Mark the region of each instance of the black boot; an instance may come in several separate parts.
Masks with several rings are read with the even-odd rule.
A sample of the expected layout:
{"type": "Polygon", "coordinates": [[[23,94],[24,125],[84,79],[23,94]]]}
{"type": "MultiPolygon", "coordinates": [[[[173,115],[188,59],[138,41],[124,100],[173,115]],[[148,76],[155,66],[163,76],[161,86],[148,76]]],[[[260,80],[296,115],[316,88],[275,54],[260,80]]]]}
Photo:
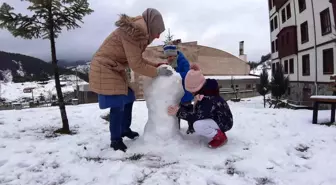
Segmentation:
{"type": "Polygon", "coordinates": [[[115,151],[120,150],[124,152],[126,152],[127,148],[127,147],[123,142],[122,140],[113,140],[110,145],[110,147],[114,149],[115,151]]]}
{"type": "Polygon", "coordinates": [[[139,134],[138,133],[133,131],[128,131],[130,132],[127,132],[123,134],[122,133],[122,137],[126,137],[133,140],[137,139],[139,136],[139,134]]]}
{"type": "Polygon", "coordinates": [[[186,133],[189,134],[193,134],[195,131],[193,127],[193,124],[189,122],[188,123],[188,129],[186,133]]]}

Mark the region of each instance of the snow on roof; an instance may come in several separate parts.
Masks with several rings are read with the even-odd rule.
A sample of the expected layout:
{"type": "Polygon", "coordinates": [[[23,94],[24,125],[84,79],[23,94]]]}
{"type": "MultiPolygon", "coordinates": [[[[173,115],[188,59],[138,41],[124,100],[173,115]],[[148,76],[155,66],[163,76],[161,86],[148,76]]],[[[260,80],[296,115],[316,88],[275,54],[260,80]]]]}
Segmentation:
{"type": "Polygon", "coordinates": [[[336,100],[336,96],[321,95],[315,95],[310,97],[313,99],[325,99],[332,100],[336,100]]]}
{"type": "Polygon", "coordinates": [[[208,78],[219,80],[231,80],[232,78],[236,80],[240,80],[255,79],[259,79],[259,77],[250,75],[244,75],[240,76],[205,76],[205,78],[210,79],[208,78]]]}

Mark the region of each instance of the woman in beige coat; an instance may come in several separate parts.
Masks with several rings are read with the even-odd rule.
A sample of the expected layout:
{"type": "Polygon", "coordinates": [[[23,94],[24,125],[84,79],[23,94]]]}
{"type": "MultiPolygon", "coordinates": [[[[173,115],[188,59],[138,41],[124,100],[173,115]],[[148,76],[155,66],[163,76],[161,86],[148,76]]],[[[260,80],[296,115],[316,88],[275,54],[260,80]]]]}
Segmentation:
{"type": "Polygon", "coordinates": [[[107,37],[93,57],[90,67],[89,79],[90,89],[94,92],[98,94],[99,105],[101,109],[110,108],[110,121],[111,147],[115,150],[120,150],[125,152],[127,148],[123,142],[122,137],[127,137],[131,139],[136,139],[140,135],[132,130],[130,128],[132,117],[132,109],[135,96],[133,91],[129,86],[126,70],[130,68],[135,72],[148,77],[155,77],[159,75],[164,76],[171,76],[173,72],[164,67],[158,69],[158,65],[143,58],[142,55],[146,48],[154,39],[159,38],[161,33],[164,32],[165,28],[162,16],[156,9],[149,8],[143,12],[142,16],[132,17],[122,14],[119,19],[115,24],[117,28],[107,37]]]}

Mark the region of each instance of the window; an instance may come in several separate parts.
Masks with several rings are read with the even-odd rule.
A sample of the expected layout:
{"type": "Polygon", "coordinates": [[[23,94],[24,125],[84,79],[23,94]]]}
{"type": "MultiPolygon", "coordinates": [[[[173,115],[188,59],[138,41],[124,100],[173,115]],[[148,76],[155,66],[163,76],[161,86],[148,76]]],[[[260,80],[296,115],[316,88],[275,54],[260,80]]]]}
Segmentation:
{"type": "Polygon", "coordinates": [[[277,29],[278,27],[278,20],[276,15],[273,20],[274,24],[274,29],[277,29]]]}
{"type": "Polygon", "coordinates": [[[310,74],[310,56],[308,53],[307,55],[303,55],[302,58],[302,75],[305,76],[309,76],[310,74]]]}
{"type": "Polygon", "coordinates": [[[272,53],[276,52],[275,51],[275,45],[274,41],[272,41],[271,46],[272,53]]]}
{"type": "Polygon", "coordinates": [[[275,50],[277,53],[278,49],[278,39],[276,39],[275,42],[275,50]]]}
{"type": "Polygon", "coordinates": [[[252,85],[250,84],[246,84],[246,89],[252,89],[252,85]]]}
{"type": "Polygon", "coordinates": [[[299,11],[300,13],[304,11],[306,8],[306,0],[298,0],[299,7],[299,11]]]}
{"type": "Polygon", "coordinates": [[[274,62],[272,65],[272,74],[274,74],[276,66],[274,62]]]}
{"type": "Polygon", "coordinates": [[[288,5],[281,10],[281,15],[282,23],[284,23],[289,19],[291,18],[291,7],[290,2],[288,5]]]}
{"type": "Polygon", "coordinates": [[[276,68],[277,70],[280,66],[280,62],[277,62],[276,64],[276,68]]]}
{"type": "Polygon", "coordinates": [[[288,60],[285,60],[284,63],[284,73],[287,74],[288,74],[288,60]]]}
{"type": "Polygon", "coordinates": [[[269,0],[269,10],[270,10],[274,7],[273,0],[269,0]]]}
{"type": "Polygon", "coordinates": [[[294,73],[294,59],[290,59],[289,62],[289,73],[292,74],[294,73]]]}
{"type": "Polygon", "coordinates": [[[275,16],[270,22],[270,24],[271,32],[278,28],[278,23],[277,16],[275,16]]]}
{"type": "Polygon", "coordinates": [[[282,23],[284,23],[286,20],[286,14],[285,7],[281,12],[282,19],[282,23]]]}
{"type": "Polygon", "coordinates": [[[291,18],[291,8],[290,3],[286,6],[287,20],[291,18]]]}
{"type": "Polygon", "coordinates": [[[323,74],[333,74],[334,72],[334,57],[333,48],[331,48],[329,49],[323,50],[323,74]]]}
{"type": "Polygon", "coordinates": [[[324,10],[320,13],[321,29],[321,31],[323,36],[327,34],[331,33],[331,26],[330,15],[329,8],[328,8],[324,10]]]}
{"type": "Polygon", "coordinates": [[[307,21],[305,22],[300,25],[301,33],[301,42],[302,44],[308,42],[309,40],[308,25],[307,21]]]}

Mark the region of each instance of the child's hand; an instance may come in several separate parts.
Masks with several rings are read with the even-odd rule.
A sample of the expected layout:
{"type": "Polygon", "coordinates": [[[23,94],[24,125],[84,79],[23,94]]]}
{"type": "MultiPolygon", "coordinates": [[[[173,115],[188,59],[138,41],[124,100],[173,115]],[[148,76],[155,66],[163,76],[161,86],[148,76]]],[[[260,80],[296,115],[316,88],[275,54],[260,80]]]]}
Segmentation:
{"type": "Polygon", "coordinates": [[[179,109],[179,106],[177,105],[173,106],[169,106],[168,109],[168,114],[171,116],[175,116],[177,113],[179,109]]]}
{"type": "Polygon", "coordinates": [[[204,95],[199,94],[195,96],[195,100],[197,101],[201,101],[204,97],[204,95]]]}
{"type": "Polygon", "coordinates": [[[195,63],[193,63],[190,65],[190,69],[192,69],[196,71],[199,71],[200,69],[199,65],[195,63]]]}
{"type": "Polygon", "coordinates": [[[194,102],[196,103],[200,101],[204,98],[204,95],[199,94],[194,97],[194,102]]]}

